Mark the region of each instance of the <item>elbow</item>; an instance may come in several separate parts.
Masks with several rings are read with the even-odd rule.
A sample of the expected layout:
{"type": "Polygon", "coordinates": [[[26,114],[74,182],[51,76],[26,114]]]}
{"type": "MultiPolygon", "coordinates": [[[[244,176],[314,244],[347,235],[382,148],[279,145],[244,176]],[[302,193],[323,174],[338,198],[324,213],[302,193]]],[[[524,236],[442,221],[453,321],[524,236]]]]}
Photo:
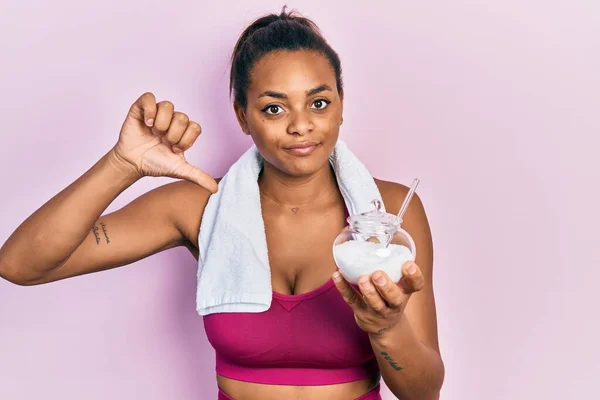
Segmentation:
{"type": "Polygon", "coordinates": [[[445,374],[445,366],[440,356],[436,361],[437,361],[431,381],[431,386],[432,392],[430,396],[431,400],[439,400],[442,387],[444,382],[445,374]]]}
{"type": "Polygon", "coordinates": [[[31,277],[24,274],[16,268],[5,262],[0,261],[0,277],[7,281],[20,286],[32,286],[40,284],[40,279],[31,277]]]}
{"type": "Polygon", "coordinates": [[[445,378],[445,366],[439,350],[430,349],[432,354],[431,361],[428,368],[427,379],[428,385],[427,395],[419,398],[424,399],[439,400],[442,388],[445,378]]]}
{"type": "Polygon", "coordinates": [[[439,400],[445,376],[445,367],[440,355],[436,352],[435,362],[433,361],[428,365],[427,369],[419,374],[420,378],[416,378],[413,383],[406,387],[393,389],[393,386],[387,385],[397,398],[405,400],[439,400]]]}

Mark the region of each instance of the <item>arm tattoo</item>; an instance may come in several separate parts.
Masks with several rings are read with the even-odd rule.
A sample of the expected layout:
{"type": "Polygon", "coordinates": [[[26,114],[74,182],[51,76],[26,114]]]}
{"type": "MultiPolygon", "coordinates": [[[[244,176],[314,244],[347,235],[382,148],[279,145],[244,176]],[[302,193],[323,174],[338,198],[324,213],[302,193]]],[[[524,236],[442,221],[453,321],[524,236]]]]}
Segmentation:
{"type": "Polygon", "coordinates": [[[390,357],[388,353],[384,352],[379,353],[384,357],[385,360],[389,362],[390,366],[396,370],[397,371],[401,371],[403,368],[397,365],[397,363],[390,357]]]}
{"type": "MultiPolygon", "coordinates": [[[[98,246],[100,243],[100,236],[98,232],[100,228],[97,227],[99,226],[94,225],[92,229],[98,246]]],[[[102,226],[102,231],[104,235],[106,242],[106,244],[110,244],[110,240],[108,236],[105,223],[100,223],[101,228],[102,226]]]]}
{"type": "Polygon", "coordinates": [[[98,227],[94,225],[92,229],[95,236],[97,245],[99,245],[100,241],[100,238],[97,231],[98,231],[98,227]]]}
{"type": "Polygon", "coordinates": [[[105,223],[101,223],[102,228],[106,241],[107,244],[111,243],[110,242],[110,240],[107,234],[106,228],[106,224],[105,223]]]}

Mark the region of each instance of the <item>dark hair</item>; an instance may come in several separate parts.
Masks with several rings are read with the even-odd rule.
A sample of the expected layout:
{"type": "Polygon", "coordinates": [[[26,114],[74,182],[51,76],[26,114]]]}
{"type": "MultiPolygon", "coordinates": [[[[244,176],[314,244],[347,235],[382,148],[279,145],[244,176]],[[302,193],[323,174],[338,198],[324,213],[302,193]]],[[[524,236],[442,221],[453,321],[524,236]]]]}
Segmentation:
{"type": "Polygon", "coordinates": [[[237,42],[231,60],[230,85],[230,94],[234,93],[234,102],[245,109],[247,105],[247,92],[250,82],[251,71],[256,62],[265,55],[274,51],[312,50],[320,53],[328,59],[335,73],[338,92],[343,93],[343,86],[340,60],[338,55],[329,45],[314,22],[307,18],[298,15],[293,11],[287,13],[285,5],[280,14],[268,14],[256,20],[244,30],[237,42]]]}

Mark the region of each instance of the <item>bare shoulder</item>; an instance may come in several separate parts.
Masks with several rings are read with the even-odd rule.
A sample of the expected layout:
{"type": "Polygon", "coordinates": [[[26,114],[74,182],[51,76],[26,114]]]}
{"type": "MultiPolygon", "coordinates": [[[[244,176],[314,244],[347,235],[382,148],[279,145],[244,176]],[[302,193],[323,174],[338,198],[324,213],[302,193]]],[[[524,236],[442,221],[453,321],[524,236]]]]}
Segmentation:
{"type": "MultiPolygon", "coordinates": [[[[387,181],[374,178],[374,180],[381,194],[387,212],[397,214],[402,204],[410,189],[409,187],[403,184],[391,181],[387,181]]],[[[405,216],[404,220],[407,221],[407,218],[413,217],[420,213],[423,218],[425,212],[423,203],[417,192],[415,192],[405,216]]]]}
{"type": "MultiPolygon", "coordinates": [[[[391,181],[387,181],[374,178],[374,180],[380,192],[385,206],[388,213],[396,214],[398,212],[405,197],[408,193],[409,189],[406,185],[391,181]]],[[[416,196],[416,192],[413,198],[413,201],[416,196]]]]}
{"type": "MultiPolygon", "coordinates": [[[[165,198],[169,203],[169,209],[173,210],[172,218],[175,225],[186,239],[184,244],[197,259],[197,246],[200,226],[205,207],[211,195],[211,192],[195,183],[185,180],[179,180],[164,186],[165,198]]],[[[218,183],[222,178],[214,178],[218,183]]]]}

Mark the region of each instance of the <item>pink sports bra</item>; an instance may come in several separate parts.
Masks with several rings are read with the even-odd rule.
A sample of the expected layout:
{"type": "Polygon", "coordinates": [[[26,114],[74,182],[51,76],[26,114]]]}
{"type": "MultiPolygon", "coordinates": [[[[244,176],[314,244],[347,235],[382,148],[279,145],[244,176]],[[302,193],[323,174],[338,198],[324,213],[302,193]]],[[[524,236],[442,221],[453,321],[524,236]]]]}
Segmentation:
{"type": "Polygon", "coordinates": [[[325,284],[310,292],[298,295],[290,295],[273,292],[273,300],[269,309],[261,313],[218,313],[204,316],[204,325],[208,339],[216,352],[216,370],[218,374],[233,379],[257,383],[287,385],[328,385],[365,379],[379,374],[379,369],[367,333],[361,330],[355,321],[352,309],[344,300],[330,278],[325,284]]]}
{"type": "Polygon", "coordinates": [[[343,299],[331,279],[314,291],[298,295],[287,295],[274,292],[271,307],[263,313],[220,313],[204,316],[204,324],[208,339],[216,351],[216,370],[220,375],[233,379],[259,383],[287,385],[327,385],[363,379],[377,374],[379,369],[366,332],[362,331],[355,322],[352,309],[343,299]]]}

